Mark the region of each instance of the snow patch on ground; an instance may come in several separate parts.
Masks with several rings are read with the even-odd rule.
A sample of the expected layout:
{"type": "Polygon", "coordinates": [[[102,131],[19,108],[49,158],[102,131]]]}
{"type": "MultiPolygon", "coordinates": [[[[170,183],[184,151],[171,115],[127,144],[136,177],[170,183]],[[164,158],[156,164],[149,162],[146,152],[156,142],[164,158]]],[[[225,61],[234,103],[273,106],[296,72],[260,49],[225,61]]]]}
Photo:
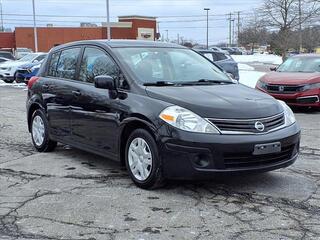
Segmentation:
{"type": "Polygon", "coordinates": [[[254,70],[254,67],[252,67],[246,64],[242,63],[238,63],[238,68],[241,72],[241,70],[252,71],[254,70]]]}
{"type": "Polygon", "coordinates": [[[283,62],[281,57],[276,55],[268,54],[256,54],[252,55],[232,55],[232,57],[236,62],[241,63],[254,63],[254,62],[266,64],[270,64],[279,65],[283,62]]]}
{"type": "Polygon", "coordinates": [[[22,83],[14,83],[16,82],[12,83],[6,83],[2,80],[0,80],[0,87],[5,86],[10,86],[16,88],[21,88],[26,89],[26,84],[22,83]]]}
{"type": "Polygon", "coordinates": [[[245,85],[250,87],[255,88],[255,86],[257,82],[262,76],[266,74],[265,72],[251,71],[243,70],[239,70],[240,78],[239,82],[245,85]]]}

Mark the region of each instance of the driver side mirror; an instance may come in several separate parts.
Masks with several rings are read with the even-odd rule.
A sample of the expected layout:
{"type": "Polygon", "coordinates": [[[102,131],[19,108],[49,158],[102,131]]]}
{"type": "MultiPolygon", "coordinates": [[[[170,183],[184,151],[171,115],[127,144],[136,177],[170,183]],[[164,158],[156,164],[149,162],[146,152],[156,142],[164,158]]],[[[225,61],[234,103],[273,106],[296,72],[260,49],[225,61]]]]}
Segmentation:
{"type": "Polygon", "coordinates": [[[114,80],[111,76],[106,75],[102,75],[100,76],[96,76],[94,79],[94,83],[96,88],[112,90],[115,90],[116,88],[114,80]]]}
{"type": "Polygon", "coordinates": [[[271,67],[270,70],[272,71],[276,71],[277,69],[277,67],[271,67]]]}
{"type": "Polygon", "coordinates": [[[111,99],[114,99],[118,97],[118,93],[116,89],[117,89],[114,79],[110,76],[106,75],[102,75],[100,76],[96,76],[94,79],[94,84],[96,88],[103,89],[108,89],[109,91],[109,95],[111,99]]]}

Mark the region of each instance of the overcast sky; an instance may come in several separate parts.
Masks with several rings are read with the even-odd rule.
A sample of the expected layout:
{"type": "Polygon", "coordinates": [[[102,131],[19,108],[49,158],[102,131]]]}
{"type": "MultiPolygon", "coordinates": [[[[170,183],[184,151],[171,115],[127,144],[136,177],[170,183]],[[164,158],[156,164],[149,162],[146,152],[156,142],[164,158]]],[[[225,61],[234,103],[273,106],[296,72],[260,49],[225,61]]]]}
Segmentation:
{"type": "MultiPolygon", "coordinates": [[[[261,5],[262,0],[110,0],[110,12],[112,21],[117,21],[117,16],[126,15],[137,15],[154,16],[158,17],[160,33],[166,35],[166,29],[171,40],[176,39],[178,34],[186,39],[192,39],[200,43],[205,43],[206,35],[206,22],[205,12],[203,8],[207,7],[211,9],[210,11],[209,34],[210,43],[226,42],[228,38],[228,22],[226,14],[232,12],[241,11],[241,17],[242,21],[247,20],[252,9],[261,5]]],[[[98,24],[105,21],[104,17],[106,14],[106,0],[36,0],[36,15],[57,15],[56,17],[46,16],[37,16],[37,25],[42,26],[48,23],[52,23],[56,26],[78,26],[80,22],[94,22],[98,24]],[[91,17],[74,17],[76,16],[93,16],[91,17]]],[[[22,26],[32,26],[32,17],[27,15],[32,15],[32,0],[1,0],[3,7],[3,15],[5,27],[22,26]]]]}

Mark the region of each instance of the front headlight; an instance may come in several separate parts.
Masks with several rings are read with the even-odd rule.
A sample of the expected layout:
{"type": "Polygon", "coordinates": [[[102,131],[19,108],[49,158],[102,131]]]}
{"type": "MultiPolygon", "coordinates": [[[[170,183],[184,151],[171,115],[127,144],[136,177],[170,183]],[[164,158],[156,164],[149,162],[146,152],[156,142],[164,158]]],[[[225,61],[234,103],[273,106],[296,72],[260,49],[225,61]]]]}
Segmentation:
{"type": "Polygon", "coordinates": [[[310,84],[304,85],[302,88],[301,86],[301,91],[304,91],[314,89],[320,88],[320,83],[312,83],[314,84],[310,84]]]}
{"type": "Polygon", "coordinates": [[[289,126],[296,122],[296,120],[293,112],[289,106],[284,102],[280,100],[277,101],[281,104],[282,108],[283,107],[285,118],[285,125],[288,126],[289,126]]]}
{"type": "Polygon", "coordinates": [[[259,79],[256,85],[258,85],[256,86],[260,88],[265,89],[267,88],[267,84],[264,82],[260,80],[259,79]]]}
{"type": "Polygon", "coordinates": [[[184,108],[177,106],[170,106],[165,109],[161,112],[159,116],[162,120],[171,125],[179,129],[191,132],[203,133],[218,134],[219,134],[219,132],[215,126],[206,120],[194,113],[184,108]]]}

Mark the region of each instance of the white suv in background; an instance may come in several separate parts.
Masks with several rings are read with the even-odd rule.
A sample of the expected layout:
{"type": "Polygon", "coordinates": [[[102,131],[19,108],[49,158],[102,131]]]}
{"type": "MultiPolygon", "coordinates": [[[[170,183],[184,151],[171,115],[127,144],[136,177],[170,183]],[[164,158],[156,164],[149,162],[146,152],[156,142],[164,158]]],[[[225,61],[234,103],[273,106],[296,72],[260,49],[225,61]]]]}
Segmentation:
{"type": "Polygon", "coordinates": [[[30,63],[34,63],[42,61],[47,55],[47,53],[44,53],[40,52],[38,53],[31,53],[18,60],[14,61],[7,61],[3,63],[0,64],[0,79],[6,82],[7,83],[12,83],[15,79],[15,75],[18,68],[23,65],[30,63]]]}

